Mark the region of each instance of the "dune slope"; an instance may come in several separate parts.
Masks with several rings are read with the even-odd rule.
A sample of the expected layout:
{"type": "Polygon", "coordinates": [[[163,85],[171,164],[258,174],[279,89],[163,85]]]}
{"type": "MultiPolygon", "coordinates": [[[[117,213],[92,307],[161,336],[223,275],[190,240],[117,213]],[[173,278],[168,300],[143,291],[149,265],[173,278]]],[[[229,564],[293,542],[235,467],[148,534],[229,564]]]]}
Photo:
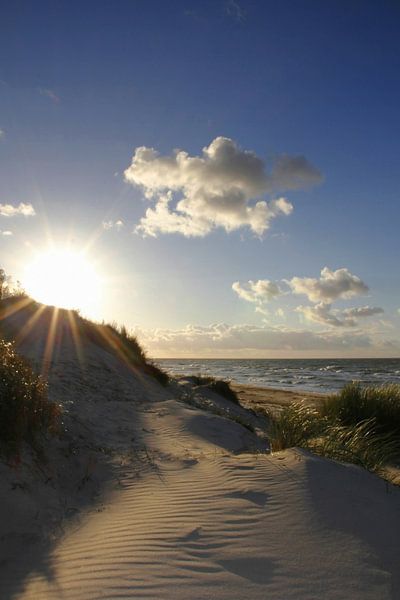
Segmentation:
{"type": "MultiPolygon", "coordinates": [[[[97,461],[92,473],[100,491],[106,482],[107,492],[98,499],[87,495],[80,517],[64,521],[64,532],[44,547],[39,541],[19,539],[21,557],[14,552],[12,560],[7,555],[0,565],[0,597],[27,599],[178,599],[338,599],[400,598],[399,568],[400,564],[400,490],[361,469],[314,457],[303,451],[293,450],[271,456],[265,452],[265,442],[238,423],[184,402],[178,385],[167,390],[134,372],[97,347],[88,343],[84,349],[86,358],[84,372],[71,350],[60,352],[50,365],[50,391],[81,425],[78,433],[89,440],[97,461]],[[111,450],[106,457],[95,448],[97,443],[111,450]]],[[[75,460],[87,460],[83,442],[75,460]]],[[[3,519],[2,527],[9,540],[14,538],[3,519]]]]}

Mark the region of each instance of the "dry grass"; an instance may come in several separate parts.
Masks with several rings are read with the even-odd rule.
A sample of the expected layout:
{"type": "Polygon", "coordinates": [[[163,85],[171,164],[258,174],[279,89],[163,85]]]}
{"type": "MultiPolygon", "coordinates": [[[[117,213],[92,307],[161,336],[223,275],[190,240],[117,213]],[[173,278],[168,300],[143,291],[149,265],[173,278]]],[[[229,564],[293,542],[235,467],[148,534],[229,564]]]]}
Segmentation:
{"type": "Polygon", "coordinates": [[[23,442],[27,442],[33,447],[37,449],[39,435],[48,433],[53,434],[58,430],[60,411],[59,406],[47,399],[47,385],[40,376],[36,375],[28,363],[17,354],[12,343],[0,339],[0,445],[3,455],[18,455],[23,442]]]}
{"type": "Polygon", "coordinates": [[[272,451],[297,446],[310,449],[318,454],[342,461],[355,463],[373,471],[378,471],[384,466],[400,458],[399,412],[400,386],[362,387],[357,383],[347,386],[338,394],[327,399],[320,408],[310,407],[301,402],[294,403],[283,409],[279,414],[269,414],[270,422],[270,440],[272,451]]]}

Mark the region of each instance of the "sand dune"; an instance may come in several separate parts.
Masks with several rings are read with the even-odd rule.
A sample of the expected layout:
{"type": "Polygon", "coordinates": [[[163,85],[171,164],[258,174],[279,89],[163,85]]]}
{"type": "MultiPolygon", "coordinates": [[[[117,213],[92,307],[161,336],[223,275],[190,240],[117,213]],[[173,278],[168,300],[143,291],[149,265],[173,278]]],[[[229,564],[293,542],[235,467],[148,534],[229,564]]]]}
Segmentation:
{"type": "MultiPolygon", "coordinates": [[[[0,569],[0,598],[88,600],[101,599],[230,599],[390,599],[400,598],[400,490],[361,469],[318,458],[297,449],[271,455],[267,453],[267,442],[261,433],[257,435],[221,414],[228,409],[223,399],[177,384],[166,391],[147,378],[141,378],[98,347],[88,344],[84,349],[86,357],[84,372],[70,349],[53,360],[50,371],[51,394],[68,408],[69,435],[78,437],[74,468],[67,472],[63,461],[53,456],[49,466],[59,475],[48,500],[49,508],[63,494],[80,509],[70,518],[64,514],[63,529],[45,542],[37,533],[51,511],[36,517],[35,525],[24,524],[32,539],[23,536],[24,530],[15,530],[15,521],[2,518],[2,535],[9,541],[3,545],[0,569]],[[74,475],[91,457],[93,466],[87,486],[72,495],[74,475]],[[15,541],[14,553],[7,555],[7,545],[15,541]],[[202,403],[214,412],[200,409],[202,403]]],[[[15,518],[22,512],[29,490],[3,490],[0,502],[13,493],[15,518]]],[[[31,487],[31,495],[39,493],[44,507],[43,486],[31,487]]],[[[27,471],[21,471],[19,478],[27,477],[27,471]]]]}

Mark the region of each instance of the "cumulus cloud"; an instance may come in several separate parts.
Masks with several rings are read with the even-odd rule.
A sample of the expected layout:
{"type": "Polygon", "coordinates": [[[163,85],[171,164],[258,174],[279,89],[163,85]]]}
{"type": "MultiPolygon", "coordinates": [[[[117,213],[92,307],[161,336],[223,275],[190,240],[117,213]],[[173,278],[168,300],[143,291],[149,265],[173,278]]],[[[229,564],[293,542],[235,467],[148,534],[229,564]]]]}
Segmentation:
{"type": "Polygon", "coordinates": [[[356,327],[358,324],[357,318],[361,318],[370,317],[385,312],[381,307],[371,307],[367,306],[363,307],[346,309],[342,311],[332,310],[331,304],[324,303],[320,303],[313,306],[298,306],[295,310],[300,313],[302,313],[307,320],[335,327],[356,327]]]}
{"type": "Polygon", "coordinates": [[[307,320],[333,327],[355,327],[357,324],[356,320],[346,316],[344,318],[340,318],[331,311],[331,304],[320,303],[313,306],[298,306],[295,310],[303,315],[307,320]]]}
{"type": "Polygon", "coordinates": [[[369,290],[368,286],[358,277],[351,274],[347,268],[341,268],[333,271],[326,267],[321,270],[321,276],[319,279],[294,277],[287,282],[291,288],[294,294],[305,294],[311,302],[328,304],[338,299],[346,299],[358,295],[366,294],[369,290]]]}
{"type": "Polygon", "coordinates": [[[148,208],[137,229],[142,234],[155,236],[159,233],[178,233],[188,236],[205,236],[218,226],[229,232],[248,226],[256,235],[261,235],[269,228],[271,220],[280,215],[289,215],[294,207],[285,197],[279,197],[266,201],[263,196],[280,191],[313,185],[321,180],[321,174],[303,157],[282,157],[268,173],[264,163],[254,152],[242,150],[233,140],[225,137],[216,137],[200,156],[191,156],[185,151],[177,150],[170,156],[160,156],[154,148],[140,147],[136,149],[131,165],[124,172],[126,181],[142,188],[147,199],[155,203],[154,207],[148,208]]]}
{"type": "Polygon", "coordinates": [[[116,221],[111,220],[107,221],[103,221],[102,224],[103,229],[106,230],[115,229],[119,231],[120,230],[124,227],[124,222],[120,219],[116,221]]]}
{"type": "Polygon", "coordinates": [[[244,285],[237,281],[232,284],[232,289],[237,293],[240,298],[253,303],[263,303],[268,302],[274,298],[281,295],[282,291],[278,284],[269,280],[268,279],[254,281],[250,280],[244,285]]]}
{"type": "Polygon", "coordinates": [[[35,216],[36,214],[34,207],[29,203],[23,203],[21,202],[18,206],[14,206],[10,204],[0,204],[0,215],[6,217],[12,217],[22,215],[26,217],[35,216]]]}
{"type": "Polygon", "coordinates": [[[325,350],[330,352],[350,350],[354,348],[367,348],[372,344],[369,337],[360,333],[344,334],[334,334],[330,332],[315,332],[277,327],[246,325],[228,325],[223,323],[210,325],[205,327],[190,325],[178,330],[168,329],[145,330],[141,329],[136,329],[135,333],[146,348],[156,355],[166,352],[169,356],[183,354],[187,355],[206,354],[243,352],[282,351],[314,351],[325,350]]]}
{"type": "MultiPolygon", "coordinates": [[[[350,298],[357,295],[367,293],[369,288],[360,278],[350,273],[349,269],[343,268],[333,271],[326,267],[321,272],[321,278],[306,278],[294,277],[289,280],[282,280],[278,282],[273,282],[267,279],[254,281],[250,280],[244,284],[238,282],[232,283],[232,288],[243,300],[256,304],[256,312],[268,315],[264,305],[272,299],[287,293],[287,287],[295,294],[305,294],[314,305],[296,307],[295,311],[309,321],[336,328],[342,327],[346,328],[358,326],[358,318],[370,317],[385,312],[382,308],[369,306],[348,308],[341,311],[332,308],[332,303],[336,300],[350,298]]],[[[275,311],[275,316],[283,316],[282,308],[275,311]]]]}
{"type": "Polygon", "coordinates": [[[346,309],[342,313],[347,317],[357,317],[355,318],[364,317],[368,317],[384,313],[384,309],[380,307],[372,307],[366,306],[364,307],[358,307],[346,309]]]}

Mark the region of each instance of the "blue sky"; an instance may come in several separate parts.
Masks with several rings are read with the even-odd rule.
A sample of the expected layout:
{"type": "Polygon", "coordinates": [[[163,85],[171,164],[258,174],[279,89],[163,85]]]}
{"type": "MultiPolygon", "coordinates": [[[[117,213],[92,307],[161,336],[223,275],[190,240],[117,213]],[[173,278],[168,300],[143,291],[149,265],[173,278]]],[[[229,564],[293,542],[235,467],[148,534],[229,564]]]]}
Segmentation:
{"type": "Polygon", "coordinates": [[[1,262],[5,269],[21,281],[34,253],[45,249],[49,233],[55,245],[69,244],[78,251],[89,244],[88,257],[103,275],[101,303],[92,316],[126,323],[137,331],[153,355],[250,356],[398,356],[400,332],[398,258],[399,193],[400,9],[396,2],[326,1],[129,1],[115,2],[14,2],[1,9],[0,74],[0,205],[16,208],[0,210],[0,230],[14,235],[0,235],[1,262]],[[224,152],[234,148],[238,173],[250,150],[270,182],[257,186],[248,178],[242,186],[229,180],[203,150],[221,137],[232,141],[218,147],[224,152]],[[285,197],[293,212],[270,217],[262,233],[243,219],[244,208],[285,197]],[[169,191],[171,220],[184,216],[187,237],[183,233],[182,218],[172,233],[160,217],[150,236],[137,229],[149,208],[155,209],[169,191]],[[271,184],[272,169],[284,155],[286,173],[297,174],[292,157],[303,157],[301,187],[276,176],[271,184]],[[178,173],[174,161],[174,149],[185,150],[200,168],[188,177],[184,165],[178,173]],[[140,172],[132,158],[139,147],[154,148],[164,162],[151,158],[140,172]],[[237,194],[243,194],[241,212],[232,213],[237,194]],[[34,215],[22,214],[21,203],[33,206],[34,215]],[[356,315],[344,311],[366,307],[374,310],[356,315]],[[211,171],[217,179],[212,191],[208,178],[211,171]],[[321,273],[325,266],[330,270],[329,282],[321,273]],[[185,197],[186,213],[176,205],[185,197]],[[216,207],[211,191],[220,198],[216,207]]]}

